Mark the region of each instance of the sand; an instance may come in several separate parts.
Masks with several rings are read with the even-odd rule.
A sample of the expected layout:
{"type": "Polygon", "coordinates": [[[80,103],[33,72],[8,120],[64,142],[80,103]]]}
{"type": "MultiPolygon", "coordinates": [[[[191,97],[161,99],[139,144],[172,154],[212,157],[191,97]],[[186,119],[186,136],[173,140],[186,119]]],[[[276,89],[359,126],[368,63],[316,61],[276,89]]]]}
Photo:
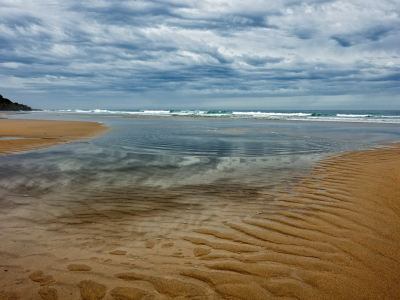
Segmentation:
{"type": "Polygon", "coordinates": [[[0,140],[0,155],[23,152],[61,144],[74,142],[91,138],[102,134],[111,129],[98,122],[85,122],[63,121],[41,120],[5,119],[0,119],[0,138],[20,138],[18,139],[12,139],[0,140]]]}
{"type": "Polygon", "coordinates": [[[239,191],[201,200],[202,191],[191,197],[200,197],[197,202],[187,202],[167,192],[161,196],[149,190],[103,191],[98,195],[88,194],[79,201],[73,194],[54,196],[7,195],[7,202],[1,202],[0,234],[0,299],[245,299],[400,299],[400,144],[394,144],[389,147],[350,152],[328,158],[315,165],[310,174],[283,184],[280,191],[239,191]]]}

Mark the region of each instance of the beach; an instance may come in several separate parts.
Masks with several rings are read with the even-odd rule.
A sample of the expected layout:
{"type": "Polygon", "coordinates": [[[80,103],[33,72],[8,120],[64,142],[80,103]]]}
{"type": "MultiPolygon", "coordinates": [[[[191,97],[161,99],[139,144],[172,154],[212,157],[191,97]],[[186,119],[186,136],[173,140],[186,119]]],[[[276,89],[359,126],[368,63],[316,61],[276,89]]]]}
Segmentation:
{"type": "Polygon", "coordinates": [[[5,154],[0,162],[2,179],[0,183],[0,299],[302,299],[400,299],[400,206],[398,202],[400,181],[400,143],[375,143],[377,138],[359,134],[373,131],[396,132],[396,127],[324,124],[319,131],[310,131],[313,125],[295,123],[247,121],[207,121],[207,127],[202,120],[126,120],[114,119],[108,122],[117,129],[111,131],[100,123],[40,120],[0,120],[7,122],[7,131],[2,136],[30,138],[23,146],[0,144],[0,153],[5,154]],[[356,133],[338,141],[337,136],[344,136],[350,127],[356,133]],[[54,141],[44,142],[43,129],[54,141]],[[42,150],[12,155],[8,153],[38,149],[42,150]],[[267,139],[272,139],[275,147],[268,148],[267,139]],[[326,140],[328,129],[335,132],[326,140]],[[43,147],[79,141],[50,148],[43,147]],[[27,123],[33,132],[26,132],[27,123]]]}
{"type": "Polygon", "coordinates": [[[216,1],[158,0],[30,1],[0,1],[0,300],[400,300],[400,1],[298,1],[216,1]]]}
{"type": "Polygon", "coordinates": [[[60,144],[73,142],[78,140],[82,140],[105,133],[110,129],[99,123],[91,122],[72,122],[64,121],[36,120],[12,119],[0,118],[0,155],[26,151],[48,147],[60,144]]]}

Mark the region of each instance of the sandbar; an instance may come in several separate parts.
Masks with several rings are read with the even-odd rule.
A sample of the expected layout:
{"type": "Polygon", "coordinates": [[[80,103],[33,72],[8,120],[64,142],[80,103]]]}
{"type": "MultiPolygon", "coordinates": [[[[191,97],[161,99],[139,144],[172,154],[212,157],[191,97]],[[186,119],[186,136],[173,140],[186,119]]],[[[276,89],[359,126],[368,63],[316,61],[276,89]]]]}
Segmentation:
{"type": "Polygon", "coordinates": [[[112,129],[97,122],[64,121],[21,119],[0,119],[0,155],[23,152],[29,151],[46,147],[89,139],[102,134],[112,129]]]}

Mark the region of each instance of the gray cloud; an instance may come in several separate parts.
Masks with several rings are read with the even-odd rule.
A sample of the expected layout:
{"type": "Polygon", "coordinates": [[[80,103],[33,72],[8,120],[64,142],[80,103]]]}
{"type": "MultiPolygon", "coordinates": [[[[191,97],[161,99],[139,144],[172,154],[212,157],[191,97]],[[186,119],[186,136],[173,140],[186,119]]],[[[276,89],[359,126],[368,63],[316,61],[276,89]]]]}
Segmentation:
{"type": "Polygon", "coordinates": [[[374,27],[364,28],[360,31],[347,34],[343,34],[339,36],[332,36],[331,39],[335,40],[340,46],[345,47],[349,47],[358,44],[362,43],[366,43],[372,41],[374,42],[379,41],[388,36],[390,32],[396,30],[397,24],[392,24],[392,26],[385,25],[387,26],[378,25],[374,27]]]}
{"type": "Polygon", "coordinates": [[[248,64],[254,66],[263,66],[270,63],[278,63],[284,60],[283,58],[266,56],[261,57],[257,55],[242,55],[244,61],[248,64]]]}
{"type": "Polygon", "coordinates": [[[264,0],[240,1],[186,1],[180,0],[118,1],[104,0],[76,1],[53,1],[51,5],[45,0],[35,0],[27,2],[2,0],[0,14],[0,88],[12,100],[36,106],[69,107],[65,102],[56,100],[55,95],[68,94],[69,99],[86,99],[85,107],[91,103],[97,107],[106,106],[95,93],[114,95],[127,107],[136,105],[135,98],[146,99],[151,93],[151,107],[174,105],[174,98],[187,97],[178,104],[193,107],[196,101],[211,105],[216,97],[247,97],[248,103],[268,105],[268,97],[296,97],[309,96],[322,97],[336,95],[364,95],[373,93],[390,98],[399,91],[400,47],[400,4],[392,1],[353,1],[349,3],[337,1],[288,1],[273,3],[264,0]],[[33,93],[40,96],[30,98],[34,103],[24,100],[33,93]],[[165,94],[171,95],[165,100],[165,94]]]}

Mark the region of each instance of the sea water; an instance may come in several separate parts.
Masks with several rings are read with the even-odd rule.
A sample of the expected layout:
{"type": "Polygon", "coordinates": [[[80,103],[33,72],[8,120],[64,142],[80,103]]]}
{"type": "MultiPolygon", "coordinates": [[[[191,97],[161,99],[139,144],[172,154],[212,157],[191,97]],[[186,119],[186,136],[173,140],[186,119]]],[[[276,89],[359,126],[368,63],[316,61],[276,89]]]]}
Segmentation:
{"type": "Polygon", "coordinates": [[[387,123],[400,123],[400,110],[394,110],[387,111],[383,110],[305,110],[301,111],[295,110],[290,111],[286,110],[278,110],[270,111],[254,110],[250,111],[238,110],[179,110],[175,109],[169,110],[133,110],[81,109],[68,109],[64,110],[45,110],[45,112],[57,112],[65,114],[85,114],[108,115],[131,116],[156,116],[171,117],[178,116],[197,117],[220,118],[243,119],[291,120],[314,121],[349,122],[387,123]]]}

